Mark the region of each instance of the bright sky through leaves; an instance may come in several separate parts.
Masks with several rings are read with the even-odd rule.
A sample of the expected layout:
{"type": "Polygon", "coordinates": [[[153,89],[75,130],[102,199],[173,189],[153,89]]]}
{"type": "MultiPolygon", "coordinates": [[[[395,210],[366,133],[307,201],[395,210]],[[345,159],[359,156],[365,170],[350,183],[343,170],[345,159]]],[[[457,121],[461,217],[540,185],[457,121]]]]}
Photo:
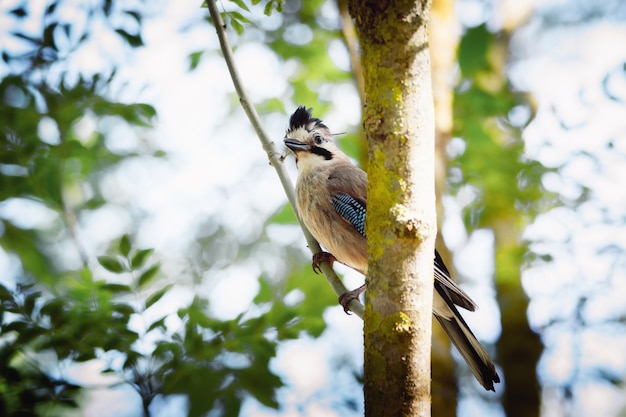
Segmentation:
{"type": "MultiPolygon", "coordinates": [[[[119,64],[119,79],[129,83],[113,85],[110,93],[130,102],[147,100],[157,108],[159,117],[155,129],[141,134],[110,122],[107,146],[117,152],[155,148],[167,151],[164,161],[133,159],[101,180],[106,198],[115,204],[83,218],[85,245],[90,253],[99,254],[105,244],[123,234],[133,220],[123,206],[146,214],[138,235],[138,246],[153,247],[163,256],[163,268],[172,272],[185,269],[180,260],[201,226],[210,230],[220,227],[240,241],[253,242],[261,233],[267,220],[286,200],[261,148],[232,95],[233,90],[211,26],[196,24],[206,12],[196,2],[160,1],[161,8],[145,21],[143,31],[146,46],[119,56],[119,39],[97,36],[99,21],[94,24],[93,44],[72,58],[71,68],[89,73],[119,64]],[[189,71],[189,54],[206,50],[194,71],[189,71]]],[[[544,186],[573,200],[587,187],[594,191],[589,201],[580,207],[562,207],[540,216],[524,235],[535,242],[533,249],[552,253],[554,262],[524,271],[524,285],[532,299],[529,316],[533,325],[543,329],[552,320],[572,313],[578,293],[594,294],[585,311],[588,320],[598,323],[623,311],[626,277],[623,254],[626,243],[622,216],[626,193],[626,146],[624,109],[626,86],[623,65],[626,60],[626,23],[601,21],[544,31],[533,25],[517,34],[515,62],[509,69],[515,86],[530,90],[539,104],[537,116],[524,133],[528,156],[551,166],[565,164],[562,174],[545,175],[544,186]],[[610,251],[621,250],[621,259],[610,251]]],[[[289,386],[279,391],[280,411],[269,410],[250,400],[244,404],[245,416],[338,416],[335,391],[349,392],[358,404],[354,415],[361,415],[360,388],[351,380],[332,383],[333,375],[326,357],[340,358],[361,366],[361,321],[344,315],[339,306],[325,311],[329,327],[320,340],[304,339],[283,344],[272,366],[283,374],[289,386]]],[[[571,377],[578,354],[586,364],[598,364],[626,376],[626,339],[622,328],[617,333],[602,327],[575,333],[557,326],[543,334],[547,348],[539,370],[544,387],[545,417],[551,417],[549,401],[559,402],[552,388],[571,377]]],[[[466,318],[479,337],[491,341],[498,337],[498,323],[489,317],[497,312],[490,283],[493,266],[485,255],[494,243],[489,232],[479,231],[468,238],[458,217],[462,200],[446,198],[448,219],[442,230],[449,246],[459,252],[456,268],[464,272],[465,286],[482,309],[466,318]]],[[[249,307],[259,288],[257,277],[261,271],[281,270],[282,259],[269,248],[258,249],[248,260],[230,265],[237,249],[224,244],[213,254],[217,267],[207,272],[200,289],[211,301],[210,309],[217,317],[232,318],[249,307]]],[[[293,62],[282,63],[265,44],[235,38],[237,62],[252,96],[259,101],[288,93],[288,79],[296,72],[293,62]]],[[[626,408],[623,392],[607,384],[591,383],[579,387],[574,405],[578,415],[613,416],[626,408]]],[[[141,404],[131,389],[91,390],[81,413],[102,416],[136,416],[141,404]]],[[[322,91],[334,104],[324,121],[336,132],[351,131],[359,124],[358,97],[350,84],[322,91]]],[[[0,216],[34,227],[51,220],[50,213],[20,199],[0,205],[0,216]]],[[[167,322],[171,330],[181,325],[173,313],[194,297],[191,288],[183,285],[167,295],[165,309],[173,314],[167,322]]],[[[296,226],[271,225],[267,231],[280,245],[307,248],[296,226]]],[[[109,383],[111,376],[102,376],[92,362],[73,368],[70,376],[83,383],[109,383]]],[[[288,116],[275,113],[265,118],[267,131],[281,141],[288,116]]],[[[460,404],[460,415],[499,415],[499,410],[484,410],[484,403],[467,399],[460,404]]],[[[482,2],[460,2],[466,21],[482,22],[485,13],[482,2]]],[[[175,414],[178,399],[154,402],[154,416],[167,416],[175,414]]],[[[334,63],[346,70],[345,48],[335,43],[330,50],[334,63]]],[[[95,128],[93,119],[86,115],[81,124],[86,142],[95,128]]],[[[361,276],[344,268],[338,269],[347,275],[347,286],[360,286],[361,276]]],[[[37,127],[47,142],[55,142],[55,131],[44,123],[37,127]]],[[[3,254],[0,258],[2,275],[16,266],[3,254]]],[[[329,20],[338,19],[330,2],[326,4],[329,20]]],[[[293,31],[303,43],[308,39],[307,30],[293,31]]],[[[30,1],[33,10],[43,7],[44,1],[30,1]]],[[[287,113],[296,105],[309,103],[285,103],[287,113]]],[[[59,248],[60,255],[72,260],[65,248],[59,248]]],[[[280,24],[278,17],[272,16],[269,24],[280,24]]]]}

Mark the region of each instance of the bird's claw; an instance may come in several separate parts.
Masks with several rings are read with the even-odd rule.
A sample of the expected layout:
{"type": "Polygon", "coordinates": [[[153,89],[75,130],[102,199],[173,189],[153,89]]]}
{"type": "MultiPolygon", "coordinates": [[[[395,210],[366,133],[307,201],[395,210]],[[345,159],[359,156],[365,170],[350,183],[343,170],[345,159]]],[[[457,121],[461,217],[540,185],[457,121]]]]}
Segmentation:
{"type": "Polygon", "coordinates": [[[351,315],[349,305],[353,300],[358,300],[360,295],[367,289],[365,284],[356,289],[345,293],[339,296],[338,300],[339,304],[343,307],[345,314],[351,315]]]}
{"type": "Polygon", "coordinates": [[[320,265],[325,262],[330,264],[331,268],[336,259],[331,253],[322,251],[313,255],[312,264],[312,270],[318,275],[321,271],[320,265]]]}

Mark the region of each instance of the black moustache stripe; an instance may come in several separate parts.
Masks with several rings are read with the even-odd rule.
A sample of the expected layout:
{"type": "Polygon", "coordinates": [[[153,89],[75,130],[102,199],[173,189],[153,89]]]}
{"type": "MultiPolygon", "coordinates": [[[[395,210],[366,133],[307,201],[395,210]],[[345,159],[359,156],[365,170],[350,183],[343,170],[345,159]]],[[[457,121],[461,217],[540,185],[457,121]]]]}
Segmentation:
{"type": "Polygon", "coordinates": [[[316,154],[322,156],[327,160],[331,160],[332,158],[332,153],[326,149],[320,147],[315,146],[311,148],[311,153],[316,154]]]}

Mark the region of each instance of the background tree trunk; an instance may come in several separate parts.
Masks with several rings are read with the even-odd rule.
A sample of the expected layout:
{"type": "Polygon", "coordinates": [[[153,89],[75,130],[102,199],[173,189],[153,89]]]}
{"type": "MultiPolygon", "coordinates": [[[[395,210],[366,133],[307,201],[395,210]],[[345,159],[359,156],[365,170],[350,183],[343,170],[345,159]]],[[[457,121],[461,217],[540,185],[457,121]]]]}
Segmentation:
{"type": "Polygon", "coordinates": [[[366,416],[430,416],[430,393],[431,327],[433,281],[433,255],[436,232],[434,178],[434,115],[428,43],[430,1],[371,2],[354,0],[350,4],[350,11],[355,20],[361,46],[365,96],[364,126],[369,146],[369,182],[366,232],[368,236],[370,261],[367,280],[368,286],[364,333],[365,341],[364,388],[366,416]]]}
{"type": "Polygon", "coordinates": [[[535,207],[541,207],[540,198],[546,198],[540,186],[540,179],[544,168],[526,159],[520,130],[512,126],[507,129],[497,127],[499,118],[504,117],[515,106],[521,104],[531,109],[532,102],[513,89],[507,78],[506,68],[513,24],[520,21],[516,12],[514,20],[500,14],[498,21],[507,22],[503,29],[494,34],[483,25],[467,29],[460,43],[458,56],[461,76],[472,80],[469,90],[455,93],[455,134],[466,139],[467,147],[457,160],[464,174],[463,183],[475,186],[480,192],[480,197],[466,207],[466,226],[471,231],[483,228],[493,231],[495,247],[495,285],[497,301],[501,311],[502,334],[496,345],[496,358],[504,381],[503,406],[507,417],[534,417],[540,414],[540,393],[536,370],[543,348],[539,335],[532,330],[527,317],[528,299],[521,282],[521,266],[527,249],[522,242],[522,230],[536,214],[535,207]],[[524,201],[525,208],[519,203],[524,201]]]}
{"type": "Polygon", "coordinates": [[[502,402],[507,417],[534,417],[539,416],[541,404],[540,392],[536,368],[543,350],[540,336],[531,329],[527,315],[529,301],[521,284],[521,272],[519,268],[509,268],[510,265],[521,265],[526,250],[518,241],[521,232],[515,225],[515,219],[511,218],[493,224],[496,253],[496,286],[497,300],[501,310],[502,333],[496,345],[499,364],[503,370],[506,386],[502,402]]]}
{"type": "MultiPolygon", "coordinates": [[[[493,230],[495,247],[495,276],[496,298],[501,311],[501,319],[502,333],[496,344],[498,362],[502,369],[506,387],[502,399],[502,404],[507,417],[536,417],[540,415],[541,405],[541,393],[537,373],[537,366],[543,351],[543,346],[540,336],[531,327],[527,315],[529,300],[521,281],[521,268],[527,249],[520,241],[524,226],[523,215],[514,210],[510,210],[507,215],[491,219],[489,226],[493,230]],[[518,268],[510,268],[515,264],[518,268]]],[[[530,14],[531,8],[526,8],[525,12],[502,6],[500,17],[505,23],[499,34],[495,39],[495,48],[500,51],[510,49],[511,43],[512,31],[522,25],[530,14]]],[[[496,72],[505,75],[506,54],[500,53],[501,58],[493,62],[496,72]]],[[[510,201],[510,206],[515,207],[516,201],[510,201]]],[[[511,178],[509,183],[514,184],[517,179],[511,178]]]]}
{"type": "MultiPolygon", "coordinates": [[[[540,415],[541,396],[537,373],[537,366],[544,348],[539,335],[531,329],[527,314],[529,301],[521,282],[521,269],[527,249],[521,241],[521,237],[525,224],[524,214],[510,208],[515,207],[516,199],[510,198],[508,210],[499,210],[498,215],[490,216],[485,224],[494,232],[495,256],[495,279],[496,297],[501,313],[502,334],[496,343],[497,361],[501,368],[505,383],[505,390],[502,397],[502,404],[507,417],[536,417],[540,415]]],[[[504,51],[510,49],[512,30],[516,25],[521,25],[524,21],[518,17],[511,19],[507,14],[500,16],[508,23],[494,40],[493,51],[504,51]]],[[[505,80],[506,53],[491,53],[494,73],[499,75],[505,80]]],[[[507,133],[503,131],[494,133],[499,143],[505,144],[507,140],[507,133]]],[[[517,183],[517,178],[509,177],[508,184],[517,183]]],[[[503,152],[509,151],[503,146],[503,152]]]]}

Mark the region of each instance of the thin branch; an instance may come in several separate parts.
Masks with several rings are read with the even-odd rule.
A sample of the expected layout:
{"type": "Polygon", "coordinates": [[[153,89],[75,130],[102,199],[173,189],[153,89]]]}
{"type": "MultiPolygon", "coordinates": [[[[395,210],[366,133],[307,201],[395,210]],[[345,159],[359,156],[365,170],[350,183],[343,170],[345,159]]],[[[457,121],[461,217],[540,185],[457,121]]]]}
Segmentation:
{"type": "Polygon", "coordinates": [[[354,76],[362,107],[365,103],[365,92],[364,81],[359,48],[359,41],[357,36],[355,27],[349,12],[348,0],[337,0],[342,26],[342,33],[349,55],[350,62],[354,76]]]}
{"type": "MultiPolygon", "coordinates": [[[[266,152],[270,163],[276,171],[289,201],[296,214],[309,248],[313,254],[321,252],[320,245],[303,224],[297,211],[295,192],[290,177],[283,163],[283,157],[277,150],[273,140],[268,136],[263,127],[260,119],[243,85],[242,80],[237,69],[231,47],[228,38],[225,24],[220,14],[215,0],[209,0],[207,3],[213,23],[217,33],[222,51],[242,107],[262,144],[263,148],[266,152]]],[[[348,291],[329,264],[323,263],[319,266],[328,282],[338,296],[348,291]]],[[[364,313],[364,306],[357,300],[353,300],[349,306],[351,311],[362,318],[364,313]]]]}
{"type": "MultiPolygon", "coordinates": [[[[60,193],[61,199],[61,206],[63,219],[69,232],[70,236],[79,255],[84,267],[90,267],[90,258],[81,238],[81,235],[77,217],[75,212],[68,202],[65,194],[63,185],[61,185],[60,193]]],[[[62,172],[65,168],[64,163],[59,164],[60,178],[63,178],[62,172]]]]}

